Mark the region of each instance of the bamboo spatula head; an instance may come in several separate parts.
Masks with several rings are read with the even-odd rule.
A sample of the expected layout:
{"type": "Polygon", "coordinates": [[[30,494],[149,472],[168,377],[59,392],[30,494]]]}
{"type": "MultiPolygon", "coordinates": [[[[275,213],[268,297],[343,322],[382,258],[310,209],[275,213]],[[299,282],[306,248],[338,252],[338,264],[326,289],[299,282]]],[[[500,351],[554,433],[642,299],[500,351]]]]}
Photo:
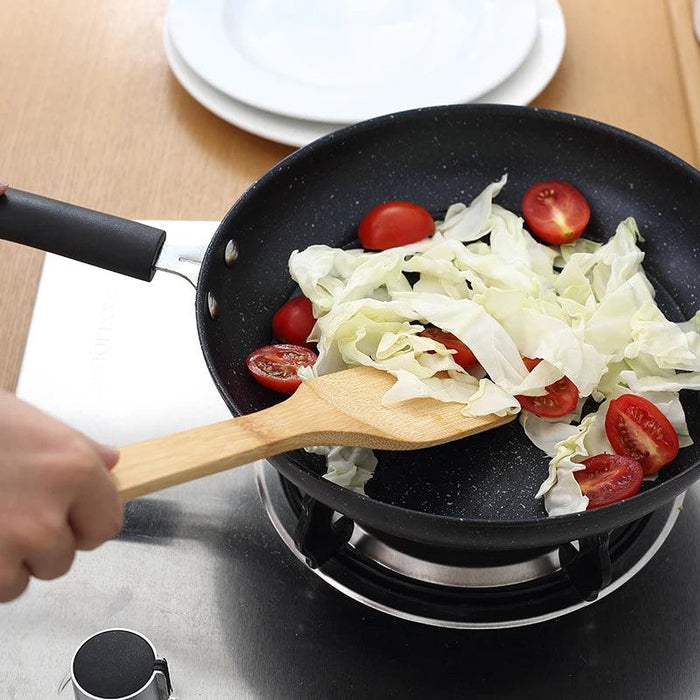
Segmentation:
{"type": "Polygon", "coordinates": [[[466,417],[460,413],[464,405],[453,403],[445,403],[429,398],[416,399],[389,406],[382,406],[382,397],[396,380],[385,372],[369,367],[356,367],[306,382],[297,391],[293,402],[310,406],[323,405],[327,411],[326,425],[329,432],[322,444],[363,446],[389,450],[408,450],[428,447],[462,438],[510,422],[515,416],[495,416],[466,417]]]}

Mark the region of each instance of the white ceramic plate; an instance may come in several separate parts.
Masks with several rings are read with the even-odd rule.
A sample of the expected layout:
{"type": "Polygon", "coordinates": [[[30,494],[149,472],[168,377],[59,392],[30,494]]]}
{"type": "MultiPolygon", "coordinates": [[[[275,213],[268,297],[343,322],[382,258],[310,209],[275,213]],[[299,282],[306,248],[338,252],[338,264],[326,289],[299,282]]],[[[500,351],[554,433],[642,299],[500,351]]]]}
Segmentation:
{"type": "MultiPolygon", "coordinates": [[[[283,116],[257,109],[234,99],[215,89],[199,77],[186,63],[175,48],[166,27],[164,38],[165,51],[170,67],[178,81],[191,96],[206,108],[224,120],[241,128],[264,138],[294,146],[302,146],[346,125],[342,124],[301,120],[283,116]]],[[[477,102],[523,105],[532,101],[550,81],[559,66],[564,50],[566,33],[564,19],[558,0],[537,0],[538,10],[538,34],[532,50],[520,68],[503,83],[488,93],[478,98],[477,102]]]]}
{"type": "Polygon", "coordinates": [[[185,90],[196,100],[210,111],[224,120],[247,131],[267,139],[294,146],[302,146],[346,125],[322,122],[307,121],[279,115],[261,110],[234,99],[214,88],[200,78],[187,64],[174,47],[166,26],[164,34],[164,44],[166,56],[172,72],[185,90]]]}
{"type": "Polygon", "coordinates": [[[206,82],[229,96],[263,110],[300,119],[350,123],[381,114],[423,106],[470,101],[499,85],[519,67],[533,46],[537,31],[536,0],[332,0],[171,0],[167,22],[173,44],[187,64],[206,82]]]}
{"type": "Polygon", "coordinates": [[[537,97],[553,78],[562,60],[566,42],[566,27],[564,17],[558,0],[537,0],[538,24],[538,34],[532,50],[518,70],[493,90],[473,101],[480,103],[527,105],[537,97]]]}

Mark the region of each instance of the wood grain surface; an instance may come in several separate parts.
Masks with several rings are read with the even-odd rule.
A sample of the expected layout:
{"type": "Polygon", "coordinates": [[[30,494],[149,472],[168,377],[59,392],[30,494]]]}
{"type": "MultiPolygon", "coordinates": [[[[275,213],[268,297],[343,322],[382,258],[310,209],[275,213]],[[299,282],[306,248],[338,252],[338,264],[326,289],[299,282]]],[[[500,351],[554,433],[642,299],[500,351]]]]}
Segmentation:
{"type": "MultiPolygon", "coordinates": [[[[192,219],[219,219],[252,181],[293,149],[250,135],[218,119],[189,97],[170,74],[162,48],[162,29],[167,0],[67,0],[63,2],[0,0],[0,176],[17,187],[131,218],[192,219]]],[[[659,0],[562,0],[569,34],[563,64],[552,82],[535,104],[586,115],[620,126],[656,142],[690,162],[698,161],[667,5],[659,0]]],[[[42,259],[42,255],[0,241],[0,387],[15,388],[42,259]]]]}
{"type": "Polygon", "coordinates": [[[695,151],[697,156],[695,165],[700,165],[697,160],[700,160],[700,43],[695,34],[693,24],[694,0],[668,0],[675,46],[677,51],[680,74],[683,84],[687,101],[687,107],[694,139],[695,151]]]}

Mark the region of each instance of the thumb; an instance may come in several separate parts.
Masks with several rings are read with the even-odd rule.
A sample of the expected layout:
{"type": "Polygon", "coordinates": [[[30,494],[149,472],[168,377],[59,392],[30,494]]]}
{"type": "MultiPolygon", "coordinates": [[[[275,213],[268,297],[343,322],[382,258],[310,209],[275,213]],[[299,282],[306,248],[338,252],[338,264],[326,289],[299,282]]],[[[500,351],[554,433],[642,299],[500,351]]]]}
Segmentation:
{"type": "Polygon", "coordinates": [[[107,469],[110,470],[117,464],[120,455],[119,451],[116,447],[95,442],[93,442],[94,447],[103,460],[107,469]]]}

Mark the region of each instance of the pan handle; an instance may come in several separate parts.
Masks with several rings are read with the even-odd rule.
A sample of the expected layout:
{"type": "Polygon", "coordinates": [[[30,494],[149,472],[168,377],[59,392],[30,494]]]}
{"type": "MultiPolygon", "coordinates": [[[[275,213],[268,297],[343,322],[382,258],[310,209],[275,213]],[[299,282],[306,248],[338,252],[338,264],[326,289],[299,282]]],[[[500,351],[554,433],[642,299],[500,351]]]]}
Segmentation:
{"type": "Polygon", "coordinates": [[[0,191],[0,238],[40,249],[145,281],[150,281],[155,273],[157,260],[166,238],[166,232],[131,220],[99,212],[12,188],[7,188],[3,196],[0,191]]]}

